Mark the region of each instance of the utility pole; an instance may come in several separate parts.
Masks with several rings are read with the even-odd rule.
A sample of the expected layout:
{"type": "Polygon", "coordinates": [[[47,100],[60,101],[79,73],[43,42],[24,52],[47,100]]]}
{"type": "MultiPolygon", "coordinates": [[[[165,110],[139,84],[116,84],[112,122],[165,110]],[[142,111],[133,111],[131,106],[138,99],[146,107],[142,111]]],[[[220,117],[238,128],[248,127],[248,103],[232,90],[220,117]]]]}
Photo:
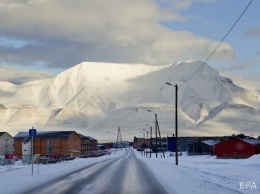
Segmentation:
{"type": "Polygon", "coordinates": [[[176,165],[178,165],[178,110],[177,112],[178,108],[178,88],[177,83],[175,86],[168,82],[165,84],[172,86],[176,87],[175,88],[175,149],[176,161],[176,165]]]}
{"type": "Polygon", "coordinates": [[[155,134],[156,138],[155,136],[156,140],[156,144],[155,146],[156,154],[156,159],[157,157],[157,114],[150,110],[146,110],[149,112],[150,112],[154,113],[155,117],[155,134]]]}
{"type": "Polygon", "coordinates": [[[176,83],[175,89],[176,93],[175,98],[176,96],[175,101],[175,132],[176,140],[175,144],[176,150],[175,156],[176,154],[176,165],[178,165],[178,116],[177,111],[178,113],[177,109],[178,101],[178,87],[176,83]]]}
{"type": "Polygon", "coordinates": [[[147,124],[144,125],[148,125],[146,126],[150,127],[150,157],[151,159],[152,146],[152,126],[151,126],[147,124]]]}
{"type": "MultiPolygon", "coordinates": [[[[148,145],[148,130],[147,132],[147,141],[146,141],[148,145]]],[[[146,158],[147,156],[147,148],[146,149],[146,158]]],[[[145,146],[147,147],[147,145],[145,146]]]]}
{"type": "Polygon", "coordinates": [[[155,136],[156,140],[156,144],[155,148],[156,152],[156,158],[158,158],[157,144],[157,126],[158,128],[157,123],[157,114],[155,114],[155,134],[156,138],[155,136]]]}
{"type": "Polygon", "coordinates": [[[152,126],[150,126],[150,157],[151,159],[151,155],[152,149],[151,151],[152,147],[152,126]]]}
{"type": "Polygon", "coordinates": [[[163,153],[163,157],[165,158],[165,155],[163,145],[161,136],[159,126],[159,124],[157,120],[158,131],[160,139],[160,142],[163,153]]]}

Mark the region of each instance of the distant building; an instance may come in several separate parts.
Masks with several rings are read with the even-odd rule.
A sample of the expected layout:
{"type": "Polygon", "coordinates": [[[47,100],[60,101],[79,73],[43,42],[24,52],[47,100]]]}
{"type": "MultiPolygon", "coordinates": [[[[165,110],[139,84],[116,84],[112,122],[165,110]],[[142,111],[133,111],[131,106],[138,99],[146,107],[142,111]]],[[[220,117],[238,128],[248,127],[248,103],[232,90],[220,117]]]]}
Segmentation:
{"type": "Polygon", "coordinates": [[[89,152],[93,154],[96,154],[94,153],[98,152],[98,141],[96,139],[89,136],[87,136],[89,139],[89,152]]]}
{"type": "Polygon", "coordinates": [[[112,142],[108,142],[106,143],[102,143],[102,145],[105,145],[105,149],[109,149],[114,148],[114,143],[112,142]]]}
{"type": "Polygon", "coordinates": [[[189,145],[190,144],[192,144],[199,141],[213,140],[214,141],[221,141],[225,140],[229,138],[229,136],[195,136],[191,137],[193,136],[184,137],[180,136],[182,137],[178,137],[179,145],[179,151],[184,152],[184,151],[188,151],[189,145]]]}
{"type": "Polygon", "coordinates": [[[89,138],[81,134],[79,134],[79,135],[81,139],[81,155],[83,156],[87,156],[89,153],[89,147],[90,141],[89,143],[89,138]]]}
{"type": "MultiPolygon", "coordinates": [[[[150,141],[151,143],[150,139],[140,138],[139,138],[135,136],[134,135],[133,147],[136,148],[142,145],[143,144],[150,145],[150,141]]],[[[159,138],[158,139],[159,141],[159,138]]]]}
{"type": "Polygon", "coordinates": [[[205,140],[203,141],[198,141],[194,143],[188,145],[188,155],[203,155],[201,154],[210,155],[215,155],[215,145],[219,143],[221,141],[217,140],[205,140]]]}
{"type": "Polygon", "coordinates": [[[85,155],[84,156],[96,154],[98,151],[98,144],[97,140],[89,136],[85,136],[81,134],[79,134],[79,135],[81,139],[81,155],[85,155]]]}
{"type": "Polygon", "coordinates": [[[0,154],[3,155],[8,154],[12,154],[13,152],[13,138],[9,133],[5,132],[0,132],[0,154]]]}
{"type": "Polygon", "coordinates": [[[125,141],[121,141],[123,142],[114,142],[113,144],[113,148],[129,148],[130,147],[129,142],[125,141]]]}
{"type": "Polygon", "coordinates": [[[247,158],[255,154],[259,154],[260,152],[260,140],[258,139],[242,138],[235,136],[225,141],[223,141],[215,145],[215,152],[217,156],[217,158],[247,158]]]}

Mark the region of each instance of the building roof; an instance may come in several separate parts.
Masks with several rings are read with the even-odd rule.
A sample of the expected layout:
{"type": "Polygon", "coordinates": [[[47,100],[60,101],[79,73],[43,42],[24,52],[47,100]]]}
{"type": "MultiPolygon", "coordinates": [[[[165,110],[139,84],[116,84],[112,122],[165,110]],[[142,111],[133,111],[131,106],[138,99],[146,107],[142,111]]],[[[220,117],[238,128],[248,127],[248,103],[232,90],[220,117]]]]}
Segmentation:
{"type": "Polygon", "coordinates": [[[21,142],[26,143],[27,143],[31,141],[32,137],[28,137],[30,136],[27,137],[21,142]]]}
{"type": "Polygon", "coordinates": [[[4,134],[5,135],[9,137],[9,139],[13,139],[13,137],[7,132],[0,132],[0,136],[1,138],[4,134]]]}
{"type": "Polygon", "coordinates": [[[260,139],[241,139],[244,141],[251,144],[256,145],[260,145],[260,139]]]}
{"type": "Polygon", "coordinates": [[[206,140],[202,141],[202,142],[208,145],[212,146],[219,143],[220,142],[222,141],[216,140],[206,140]]]}
{"type": "Polygon", "coordinates": [[[37,134],[37,136],[35,137],[40,138],[68,138],[71,134],[72,133],[76,131],[51,131],[50,133],[50,131],[46,133],[37,134]]]}
{"type": "MultiPolygon", "coordinates": [[[[67,138],[69,137],[71,133],[76,132],[74,131],[39,131],[39,132],[37,131],[36,139],[37,138],[67,138]]],[[[27,132],[20,132],[13,137],[15,138],[25,138],[29,136],[29,131],[27,132]]]]}
{"type": "Polygon", "coordinates": [[[81,139],[90,139],[88,137],[81,134],[77,134],[79,135],[81,139]]]}
{"type": "Polygon", "coordinates": [[[89,138],[89,140],[95,141],[97,140],[89,136],[85,136],[88,138],[89,138]]]}
{"type": "MultiPolygon", "coordinates": [[[[29,136],[29,131],[27,132],[19,132],[13,137],[16,138],[25,138],[29,136]]],[[[42,133],[46,133],[49,131],[37,131],[37,135],[42,133]]]]}

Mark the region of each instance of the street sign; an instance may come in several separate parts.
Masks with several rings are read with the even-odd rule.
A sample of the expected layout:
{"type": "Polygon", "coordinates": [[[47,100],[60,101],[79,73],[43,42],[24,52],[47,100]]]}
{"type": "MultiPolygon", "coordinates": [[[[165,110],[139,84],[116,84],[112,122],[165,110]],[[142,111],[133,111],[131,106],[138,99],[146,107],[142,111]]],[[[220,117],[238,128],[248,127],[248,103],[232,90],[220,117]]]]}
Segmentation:
{"type": "Polygon", "coordinates": [[[36,137],[36,129],[29,129],[29,136],[32,137],[36,137]]]}
{"type": "Polygon", "coordinates": [[[36,128],[35,130],[32,126],[32,129],[29,129],[29,136],[32,137],[31,146],[31,155],[32,169],[32,176],[33,174],[33,155],[34,151],[33,148],[34,146],[33,145],[34,137],[36,137],[36,128]]]}

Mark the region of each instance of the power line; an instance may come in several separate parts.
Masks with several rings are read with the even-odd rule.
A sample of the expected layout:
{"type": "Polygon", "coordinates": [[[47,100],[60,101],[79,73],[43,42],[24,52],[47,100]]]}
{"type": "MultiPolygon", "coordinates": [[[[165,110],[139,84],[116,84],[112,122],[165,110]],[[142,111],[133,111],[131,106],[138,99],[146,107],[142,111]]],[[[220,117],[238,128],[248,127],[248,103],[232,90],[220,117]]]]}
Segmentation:
{"type": "MultiPolygon", "coordinates": [[[[251,0],[243,11],[235,22],[226,34],[221,41],[211,53],[202,64],[186,81],[178,86],[180,88],[185,84],[200,70],[211,57],[216,51],[226,38],[230,33],[241,18],[244,14],[250,5],[253,1],[254,0],[251,0]]],[[[166,108],[170,103],[175,95],[176,95],[175,92],[174,93],[167,104],[164,108],[162,112],[163,113],[166,108]]]]}
{"type": "Polygon", "coordinates": [[[200,70],[211,57],[223,42],[230,33],[241,18],[244,14],[250,5],[253,1],[254,0],[251,0],[248,4],[244,10],[240,15],[238,18],[229,30],[221,41],[212,52],[202,64],[187,80],[183,83],[180,85],[178,86],[181,87],[185,84],[200,70]]]}
{"type": "Polygon", "coordinates": [[[162,112],[161,111],[161,115],[169,105],[176,93],[175,94],[175,90],[174,93],[167,104],[165,105],[162,112]]]}

